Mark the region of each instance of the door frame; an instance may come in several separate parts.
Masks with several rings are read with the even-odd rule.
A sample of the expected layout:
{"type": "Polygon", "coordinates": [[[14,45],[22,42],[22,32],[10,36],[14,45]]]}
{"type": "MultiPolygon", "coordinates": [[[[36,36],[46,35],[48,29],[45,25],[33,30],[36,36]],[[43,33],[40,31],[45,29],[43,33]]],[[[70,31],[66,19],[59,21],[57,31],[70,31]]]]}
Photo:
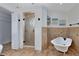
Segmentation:
{"type": "MultiPolygon", "coordinates": [[[[24,42],[24,31],[25,33],[24,28],[25,26],[24,15],[23,13],[26,12],[30,12],[25,10],[21,12],[20,13],[20,48],[23,49],[24,45],[23,40],[24,42]]],[[[35,31],[34,33],[34,50],[35,48],[35,31]]],[[[32,12],[36,14],[35,10],[31,11],[33,10],[29,11],[32,12]]],[[[34,19],[35,19],[35,18],[34,17],[34,19]]],[[[35,29],[35,28],[34,27],[34,29],[35,29]]]]}
{"type": "Polygon", "coordinates": [[[23,48],[23,44],[24,36],[24,28],[23,30],[24,26],[23,16],[23,12],[27,12],[31,11],[31,12],[35,13],[35,29],[34,27],[35,31],[35,36],[34,34],[35,38],[34,41],[35,39],[35,44],[34,49],[37,50],[41,51],[42,49],[42,42],[41,44],[42,40],[42,25],[41,21],[43,20],[39,21],[38,22],[38,18],[42,18],[42,8],[38,7],[34,7],[36,8],[32,8],[28,9],[30,8],[26,9],[27,8],[20,10],[20,21],[21,19],[20,24],[20,48],[23,48]],[[36,25],[38,25],[41,24],[41,26],[40,27],[36,25]],[[39,37],[41,38],[38,38],[39,37]]]}
{"type": "MultiPolygon", "coordinates": [[[[27,37],[25,37],[26,36],[26,23],[28,20],[32,20],[32,21],[35,20],[35,13],[34,12],[24,12],[23,15],[24,16],[24,41],[27,37]],[[30,13],[33,14],[33,17],[30,19],[27,18],[27,15],[24,14],[30,13]],[[27,20],[27,21],[26,21],[27,20]]],[[[31,39],[33,38],[33,44],[35,42],[35,37],[34,36],[35,36],[35,32],[34,33],[35,29],[34,29],[35,27],[33,26],[33,28],[31,30],[33,29],[32,33],[31,34],[33,34],[33,37],[32,38],[30,37],[31,39]]],[[[34,47],[35,46],[35,44],[32,46],[32,45],[25,45],[23,41],[23,45],[24,47],[34,47]]],[[[30,28],[28,29],[29,30],[30,28]]],[[[30,23],[29,23],[30,24],[30,23]]],[[[32,24],[33,25],[33,24],[32,24]]],[[[31,36],[31,35],[30,35],[31,36]]],[[[29,38],[28,38],[29,39],[29,38]]]]}

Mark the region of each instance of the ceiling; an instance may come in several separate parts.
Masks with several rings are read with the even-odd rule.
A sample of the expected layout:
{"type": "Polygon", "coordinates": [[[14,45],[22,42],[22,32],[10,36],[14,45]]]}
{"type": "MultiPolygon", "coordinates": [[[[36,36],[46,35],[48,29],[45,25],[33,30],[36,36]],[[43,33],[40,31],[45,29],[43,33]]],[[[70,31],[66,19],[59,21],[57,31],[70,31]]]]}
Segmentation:
{"type": "Polygon", "coordinates": [[[79,5],[78,3],[62,3],[64,4],[56,3],[18,3],[20,4],[14,3],[5,3],[7,4],[3,3],[5,4],[0,4],[2,6],[6,8],[6,9],[13,10],[18,6],[21,8],[30,7],[40,6],[45,7],[48,9],[48,13],[49,11],[54,12],[68,12],[74,8],[79,5]]]}
{"type": "Polygon", "coordinates": [[[49,4],[41,4],[46,7],[47,7],[48,11],[57,12],[67,12],[71,10],[76,6],[79,5],[79,4],[70,4],[66,3],[62,4],[58,3],[51,3],[49,4]]]}

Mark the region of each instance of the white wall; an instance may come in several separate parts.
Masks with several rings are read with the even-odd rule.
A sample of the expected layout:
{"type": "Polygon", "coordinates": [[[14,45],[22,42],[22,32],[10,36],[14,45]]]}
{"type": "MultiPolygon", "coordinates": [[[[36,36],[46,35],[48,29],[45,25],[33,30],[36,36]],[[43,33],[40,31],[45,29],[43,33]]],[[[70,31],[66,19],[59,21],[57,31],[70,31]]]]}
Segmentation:
{"type": "Polygon", "coordinates": [[[48,16],[55,18],[58,18],[60,20],[65,20],[65,13],[52,11],[48,11],[48,16]]]}
{"type": "Polygon", "coordinates": [[[73,9],[67,12],[68,13],[56,12],[52,11],[48,11],[48,16],[52,17],[50,18],[54,17],[58,18],[60,20],[66,20],[66,24],[68,27],[70,23],[71,24],[78,23],[79,21],[79,5],[77,6],[73,8],[71,8],[73,9]]]}
{"type": "Polygon", "coordinates": [[[46,27],[47,25],[47,16],[48,12],[47,8],[43,7],[42,8],[42,27],[46,27]]]}
{"type": "MultiPolygon", "coordinates": [[[[57,11],[53,11],[52,10],[48,11],[48,16],[52,18],[50,19],[54,18],[58,18],[58,23],[55,25],[51,24],[48,26],[52,27],[50,26],[55,26],[55,27],[59,26],[59,20],[68,20],[68,15],[67,17],[66,13],[61,12],[57,11]]],[[[66,22],[67,24],[67,21],[66,22]]]]}
{"type": "Polygon", "coordinates": [[[35,50],[40,50],[41,52],[42,48],[42,28],[35,28],[35,50]]]}
{"type": "Polygon", "coordinates": [[[35,25],[35,50],[40,50],[41,52],[42,48],[42,27],[46,27],[47,25],[47,9],[43,7],[38,7],[36,11],[38,12],[36,12],[35,25]],[[40,18],[40,21],[38,21],[38,18],[40,18]]]}
{"type": "Polygon", "coordinates": [[[79,23],[79,5],[78,5],[66,14],[68,17],[68,21],[67,19],[68,22],[68,26],[70,24],[79,23]]]}
{"type": "Polygon", "coordinates": [[[9,11],[1,7],[0,8],[0,44],[5,44],[9,42],[11,42],[11,15],[9,11]]]}
{"type": "Polygon", "coordinates": [[[12,13],[12,27],[11,25],[12,31],[12,39],[11,37],[12,41],[12,49],[16,49],[20,48],[20,41],[19,36],[20,38],[19,33],[20,35],[20,30],[19,25],[20,25],[18,21],[19,17],[18,13],[17,12],[15,13],[16,12],[12,13]]]}

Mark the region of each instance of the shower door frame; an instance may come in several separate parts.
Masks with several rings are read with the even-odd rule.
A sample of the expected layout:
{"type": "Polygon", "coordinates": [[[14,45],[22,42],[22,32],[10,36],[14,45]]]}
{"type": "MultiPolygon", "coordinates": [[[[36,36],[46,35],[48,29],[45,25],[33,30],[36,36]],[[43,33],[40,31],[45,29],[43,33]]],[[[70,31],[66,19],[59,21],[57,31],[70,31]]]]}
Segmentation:
{"type": "MultiPolygon", "coordinates": [[[[23,14],[24,18],[24,41],[26,38],[26,34],[27,36],[26,31],[26,18],[25,17],[27,16],[24,16],[24,13],[28,13],[28,12],[24,12],[23,14]]],[[[34,42],[32,43],[35,43],[35,30],[33,26],[32,25],[33,29],[32,34],[33,34],[33,38],[34,42]]],[[[26,44],[26,46],[23,41],[23,46],[26,47],[34,47],[36,45],[34,44],[33,46],[29,45],[26,44]]],[[[33,13],[35,17],[35,14],[34,12],[30,12],[31,13],[33,13]]],[[[32,19],[30,20],[34,20],[36,19],[32,19]]],[[[29,20],[28,18],[27,21],[29,20]]],[[[28,33],[30,33],[29,31],[28,33]]],[[[30,28],[29,27],[29,29],[30,29],[30,28]]],[[[30,39],[30,38],[29,37],[29,39],[30,39]]]]}
{"type": "MultiPolygon", "coordinates": [[[[27,12],[29,11],[24,10],[20,12],[20,48],[23,49],[23,47],[33,47],[35,50],[35,42],[36,44],[35,39],[35,35],[34,36],[34,46],[24,46],[24,42],[23,44],[24,38],[24,31],[25,33],[24,29],[25,25],[24,16],[24,14],[22,13],[27,12]]],[[[34,10],[32,11],[30,11],[36,14],[36,11],[34,10]]],[[[35,29],[35,28],[34,27],[34,29],[35,29]]],[[[35,34],[35,31],[34,33],[35,34]]]]}
{"type": "Polygon", "coordinates": [[[35,39],[34,45],[35,43],[34,50],[38,50],[41,51],[42,49],[42,42],[41,44],[42,40],[42,28],[41,27],[37,27],[37,24],[40,23],[41,25],[41,21],[38,21],[38,18],[42,17],[40,9],[41,10],[43,9],[41,8],[36,7],[34,8],[28,8],[30,9],[26,8],[19,11],[20,15],[20,41],[19,39],[20,43],[19,45],[21,49],[23,49],[23,45],[24,35],[24,22],[23,17],[24,19],[23,13],[25,12],[29,12],[30,11],[34,13],[35,13],[35,29],[34,27],[35,31],[35,36],[34,34],[35,38],[34,41],[35,39]],[[38,37],[39,35],[39,39],[38,37]],[[39,13],[39,11],[40,11],[40,12],[39,13]]]}

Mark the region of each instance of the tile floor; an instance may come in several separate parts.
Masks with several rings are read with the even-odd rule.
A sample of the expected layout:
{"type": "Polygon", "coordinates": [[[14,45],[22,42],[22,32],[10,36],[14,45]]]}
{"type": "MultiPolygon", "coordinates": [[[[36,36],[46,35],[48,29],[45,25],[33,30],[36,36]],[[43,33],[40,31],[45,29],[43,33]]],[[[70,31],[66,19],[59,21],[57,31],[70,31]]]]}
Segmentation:
{"type": "MultiPolygon", "coordinates": [[[[15,50],[11,49],[11,48],[10,44],[6,44],[5,46],[4,44],[4,48],[2,54],[2,55],[9,56],[64,56],[64,55],[63,53],[56,50],[53,46],[49,46],[48,49],[47,49],[43,51],[35,51],[34,48],[26,48],[15,50]]],[[[78,51],[75,49],[71,47],[70,46],[69,50],[65,55],[65,56],[79,56],[79,51],[78,51]]]]}

